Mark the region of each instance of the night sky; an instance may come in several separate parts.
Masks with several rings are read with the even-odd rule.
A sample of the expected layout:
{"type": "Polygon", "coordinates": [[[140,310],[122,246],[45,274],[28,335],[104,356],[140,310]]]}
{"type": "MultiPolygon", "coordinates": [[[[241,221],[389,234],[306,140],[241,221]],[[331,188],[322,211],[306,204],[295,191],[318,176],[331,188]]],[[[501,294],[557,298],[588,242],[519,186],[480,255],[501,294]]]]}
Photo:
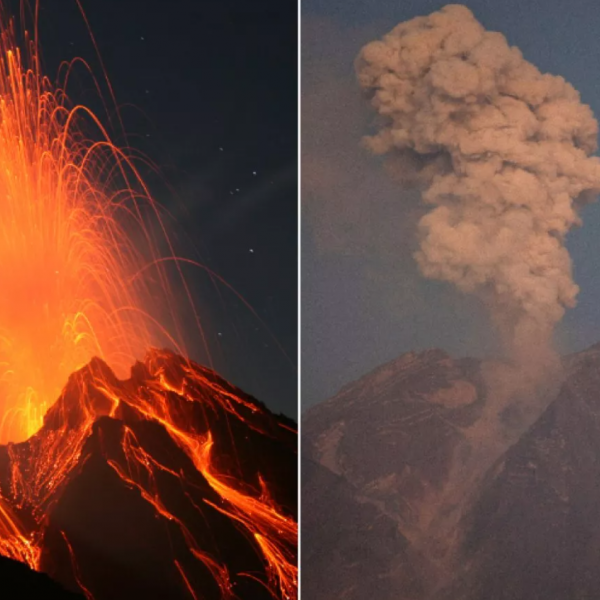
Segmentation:
{"type": "MultiPolygon", "coordinates": [[[[179,0],[81,0],[118,103],[130,144],[148,156],[160,169],[161,177],[146,173],[153,196],[173,214],[177,223],[172,226],[180,254],[201,262],[226,280],[255,310],[260,320],[224,286],[214,286],[202,270],[184,266],[206,330],[211,359],[190,326],[188,344],[192,358],[205,364],[212,359],[214,368],[232,382],[266,403],[272,410],[295,416],[297,401],[297,54],[297,3],[284,0],[260,0],[249,3],[242,0],[195,1],[179,0]]],[[[41,0],[40,35],[45,72],[54,78],[59,62],[79,55],[88,61],[97,77],[102,79],[102,70],[75,0],[41,0]]],[[[68,90],[72,100],[102,111],[90,77],[81,69],[68,90]]]]}
{"type": "MultiPolygon", "coordinates": [[[[418,199],[401,189],[387,177],[380,163],[359,146],[361,137],[366,134],[373,115],[357,89],[352,62],[364,44],[389,32],[397,23],[438,10],[447,3],[430,0],[303,0],[302,31],[302,212],[302,402],[304,407],[333,395],[341,386],[405,352],[433,347],[443,348],[455,356],[489,356],[498,354],[498,345],[486,315],[476,300],[460,295],[449,285],[422,279],[413,260],[418,199]]],[[[465,3],[487,29],[499,31],[543,72],[561,75],[579,90],[583,101],[600,117],[600,11],[592,0],[559,1],[473,0],[465,3]]],[[[581,286],[577,307],[569,311],[556,330],[556,347],[563,353],[580,350],[600,340],[600,235],[600,206],[597,202],[583,211],[583,227],[570,233],[566,242],[574,264],[574,280],[581,286]]]]}

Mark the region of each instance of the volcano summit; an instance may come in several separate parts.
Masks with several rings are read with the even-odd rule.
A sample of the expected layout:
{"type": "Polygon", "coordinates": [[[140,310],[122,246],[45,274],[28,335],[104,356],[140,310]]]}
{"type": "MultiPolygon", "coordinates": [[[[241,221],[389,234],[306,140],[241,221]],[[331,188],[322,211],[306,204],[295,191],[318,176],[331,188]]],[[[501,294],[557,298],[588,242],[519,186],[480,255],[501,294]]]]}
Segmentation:
{"type": "Polygon", "coordinates": [[[295,598],[297,582],[296,551],[296,425],[285,417],[273,415],[259,402],[228,383],[213,372],[166,350],[153,350],[132,367],[130,379],[120,381],[103,361],[96,359],[71,376],[59,400],[47,411],[42,428],[27,441],[0,447],[0,553],[46,573],[67,588],[84,594],[89,599],[176,598],[295,598]]]}

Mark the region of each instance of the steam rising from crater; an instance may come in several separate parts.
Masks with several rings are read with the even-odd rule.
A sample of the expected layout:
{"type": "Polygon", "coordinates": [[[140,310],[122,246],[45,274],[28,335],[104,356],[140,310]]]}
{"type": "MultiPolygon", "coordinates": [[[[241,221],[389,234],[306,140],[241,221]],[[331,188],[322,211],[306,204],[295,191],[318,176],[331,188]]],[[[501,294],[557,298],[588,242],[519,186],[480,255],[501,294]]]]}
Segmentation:
{"type": "Polygon", "coordinates": [[[550,352],[552,331],[567,307],[574,307],[578,289],[572,278],[571,259],[564,245],[566,233],[579,221],[577,209],[600,192],[600,159],[590,156],[596,149],[598,125],[589,107],[581,103],[579,93],[561,77],[543,73],[524,59],[519,49],[509,46],[503,34],[486,31],[465,6],[450,4],[438,12],[400,24],[380,40],[364,46],[355,64],[359,81],[380,117],[378,132],[364,141],[373,153],[388,156],[388,165],[405,185],[419,185],[423,202],[432,208],[418,223],[420,247],[415,257],[424,276],[453,283],[460,291],[477,295],[486,305],[511,358],[525,363],[550,352]]]}

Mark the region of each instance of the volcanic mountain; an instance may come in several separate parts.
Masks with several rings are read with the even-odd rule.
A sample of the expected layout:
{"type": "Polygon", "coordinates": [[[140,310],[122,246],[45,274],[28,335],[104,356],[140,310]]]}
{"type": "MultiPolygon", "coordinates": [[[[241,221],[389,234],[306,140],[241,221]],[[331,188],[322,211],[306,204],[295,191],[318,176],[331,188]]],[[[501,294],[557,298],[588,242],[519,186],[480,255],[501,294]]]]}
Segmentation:
{"type": "Polygon", "coordinates": [[[105,363],[96,359],[71,376],[58,401],[47,411],[42,428],[27,441],[0,447],[0,553],[42,571],[66,588],[90,599],[250,599],[295,598],[297,584],[296,545],[297,437],[295,423],[283,416],[273,415],[263,404],[228,383],[212,371],[166,350],[153,350],[132,368],[129,380],[119,380],[105,363]]]}
{"type": "Polygon", "coordinates": [[[483,375],[484,363],[473,359],[453,359],[440,350],[406,354],[342,389],[337,396],[308,410],[303,421],[302,497],[303,505],[303,591],[314,600],[379,598],[401,600],[592,600],[600,596],[600,344],[563,359],[565,376],[561,387],[548,391],[533,419],[520,420],[518,406],[507,406],[496,412],[483,375]],[[495,413],[495,427],[491,426],[490,413],[495,413]]]}

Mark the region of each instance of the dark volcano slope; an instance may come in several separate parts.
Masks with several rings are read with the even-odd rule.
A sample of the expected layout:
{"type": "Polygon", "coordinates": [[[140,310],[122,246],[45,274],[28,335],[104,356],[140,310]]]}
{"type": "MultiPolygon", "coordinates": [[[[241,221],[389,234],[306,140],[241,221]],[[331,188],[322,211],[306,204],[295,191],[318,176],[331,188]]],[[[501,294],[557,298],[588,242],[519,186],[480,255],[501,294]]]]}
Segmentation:
{"type": "Polygon", "coordinates": [[[0,579],[2,590],[0,597],[6,600],[85,600],[85,596],[70,592],[55,582],[46,575],[32,570],[25,564],[0,556],[0,579]]]}
{"type": "Polygon", "coordinates": [[[547,397],[536,419],[521,430],[509,419],[501,420],[503,427],[490,427],[487,409],[491,403],[484,386],[478,361],[453,359],[439,351],[405,355],[343,389],[337,396],[307,411],[303,424],[303,452],[307,465],[302,486],[303,506],[311,508],[303,512],[303,536],[317,543],[303,544],[303,585],[315,600],[338,598],[357,600],[371,593],[382,600],[595,600],[600,597],[600,362],[600,346],[564,359],[566,379],[559,392],[547,397]],[[332,581],[342,581],[334,591],[332,581]]]}

